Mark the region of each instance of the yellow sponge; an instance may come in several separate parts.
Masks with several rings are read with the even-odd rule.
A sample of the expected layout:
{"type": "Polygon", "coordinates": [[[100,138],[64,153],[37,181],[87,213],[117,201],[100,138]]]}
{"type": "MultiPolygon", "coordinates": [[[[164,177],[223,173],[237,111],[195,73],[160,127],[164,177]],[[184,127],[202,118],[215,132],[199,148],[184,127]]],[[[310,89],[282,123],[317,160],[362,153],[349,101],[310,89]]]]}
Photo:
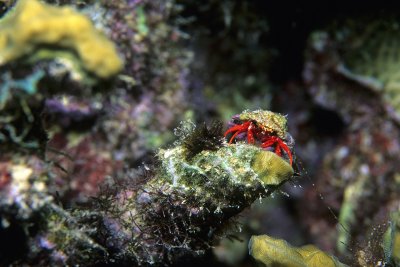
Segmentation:
{"type": "Polygon", "coordinates": [[[340,262],[334,257],[320,250],[316,247],[312,245],[309,245],[298,248],[292,246],[284,240],[278,239],[265,235],[261,235],[259,236],[252,236],[252,237],[249,243],[249,251],[250,255],[265,266],[282,267],[344,267],[348,266],[340,262]]]}
{"type": "Polygon", "coordinates": [[[260,151],[255,157],[252,163],[253,170],[257,173],[259,177],[265,184],[270,185],[279,185],[293,176],[294,171],[288,162],[283,159],[274,153],[269,151],[260,151]]]}
{"type": "Polygon", "coordinates": [[[56,7],[45,4],[35,0],[20,0],[14,8],[4,18],[0,20],[0,64],[3,65],[15,60],[24,58],[34,62],[42,59],[57,58],[72,59],[75,70],[79,72],[81,69],[98,77],[104,79],[110,78],[119,72],[122,67],[122,62],[117,53],[114,44],[95,28],[89,19],[83,15],[68,7],[56,7]]]}

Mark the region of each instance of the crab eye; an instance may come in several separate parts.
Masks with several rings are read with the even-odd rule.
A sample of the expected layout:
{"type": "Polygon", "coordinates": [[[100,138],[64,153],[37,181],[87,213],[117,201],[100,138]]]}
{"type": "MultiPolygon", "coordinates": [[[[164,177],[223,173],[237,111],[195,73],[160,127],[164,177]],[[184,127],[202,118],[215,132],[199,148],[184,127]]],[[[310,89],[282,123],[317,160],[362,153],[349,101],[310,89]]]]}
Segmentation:
{"type": "Polygon", "coordinates": [[[286,133],[285,140],[286,144],[290,147],[293,147],[295,143],[295,141],[293,137],[288,133],[286,133]]]}
{"type": "Polygon", "coordinates": [[[242,124],[242,121],[238,118],[233,118],[232,121],[234,124],[242,124]]]}

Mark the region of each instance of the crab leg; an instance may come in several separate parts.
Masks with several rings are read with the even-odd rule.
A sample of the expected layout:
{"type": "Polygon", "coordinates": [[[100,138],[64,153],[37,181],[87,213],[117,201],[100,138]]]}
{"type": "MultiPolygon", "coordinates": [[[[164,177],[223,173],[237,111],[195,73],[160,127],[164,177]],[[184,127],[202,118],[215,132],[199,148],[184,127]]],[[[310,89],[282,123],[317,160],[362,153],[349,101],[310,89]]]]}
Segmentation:
{"type": "Polygon", "coordinates": [[[261,145],[262,148],[266,148],[271,146],[277,142],[276,138],[275,138],[271,136],[266,139],[265,140],[261,145]]]}
{"type": "Polygon", "coordinates": [[[276,141],[269,141],[262,143],[261,147],[263,148],[267,148],[272,146],[275,142],[276,141]]]}
{"type": "Polygon", "coordinates": [[[247,129],[250,123],[248,122],[244,122],[246,123],[236,125],[228,129],[224,134],[225,138],[229,133],[231,133],[235,131],[242,131],[247,129]]]}
{"type": "Polygon", "coordinates": [[[254,144],[255,140],[254,139],[254,132],[253,134],[254,124],[252,123],[251,122],[248,128],[247,136],[247,140],[249,144],[254,144]]]}
{"type": "Polygon", "coordinates": [[[225,137],[230,133],[237,131],[241,131],[243,129],[242,126],[243,125],[236,125],[230,128],[224,133],[224,137],[225,137]]]}
{"type": "Polygon", "coordinates": [[[249,128],[250,122],[245,122],[245,123],[237,125],[234,126],[227,130],[224,134],[225,138],[229,133],[235,132],[231,138],[230,139],[229,143],[232,143],[235,137],[240,133],[244,132],[249,128]]]}
{"type": "Polygon", "coordinates": [[[236,131],[230,139],[229,144],[231,144],[236,136],[240,133],[244,132],[244,130],[240,130],[242,131],[239,130],[237,131],[236,131]]]}
{"type": "Polygon", "coordinates": [[[274,145],[275,144],[277,144],[275,149],[275,153],[280,156],[281,156],[282,152],[282,148],[285,151],[288,156],[290,161],[290,165],[292,165],[293,160],[291,152],[289,148],[280,138],[274,136],[270,136],[272,137],[268,137],[262,144],[261,147],[264,148],[270,147],[274,145]]]}
{"type": "Polygon", "coordinates": [[[289,148],[283,141],[279,139],[279,141],[278,142],[280,147],[282,147],[282,149],[286,152],[288,156],[290,161],[290,165],[292,165],[293,160],[291,152],[289,148]]]}
{"type": "Polygon", "coordinates": [[[275,149],[275,152],[278,156],[282,156],[281,150],[281,146],[278,142],[278,144],[275,149]]]}

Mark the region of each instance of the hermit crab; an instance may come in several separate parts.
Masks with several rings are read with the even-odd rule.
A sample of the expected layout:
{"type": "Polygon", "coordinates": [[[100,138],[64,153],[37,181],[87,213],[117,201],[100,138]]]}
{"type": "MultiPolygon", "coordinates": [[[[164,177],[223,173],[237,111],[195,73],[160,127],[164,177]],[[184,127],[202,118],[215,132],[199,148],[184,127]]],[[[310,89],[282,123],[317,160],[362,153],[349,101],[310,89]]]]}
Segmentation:
{"type": "Polygon", "coordinates": [[[290,147],[293,143],[291,136],[287,132],[287,121],[285,116],[270,111],[260,110],[251,111],[245,110],[240,114],[234,115],[230,124],[230,128],[225,132],[224,136],[226,137],[230,134],[229,144],[233,142],[234,140],[243,141],[247,140],[247,143],[252,144],[258,143],[262,148],[267,149],[273,148],[276,155],[283,156],[282,152],[284,152],[292,165],[293,159],[290,147]]]}

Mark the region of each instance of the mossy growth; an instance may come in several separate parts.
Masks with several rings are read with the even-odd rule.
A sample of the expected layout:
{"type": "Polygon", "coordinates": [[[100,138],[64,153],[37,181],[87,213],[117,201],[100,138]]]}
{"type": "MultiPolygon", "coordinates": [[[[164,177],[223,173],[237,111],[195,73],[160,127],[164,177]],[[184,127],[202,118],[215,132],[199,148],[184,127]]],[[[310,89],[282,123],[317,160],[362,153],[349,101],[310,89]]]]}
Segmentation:
{"type": "Polygon", "coordinates": [[[23,79],[18,80],[12,78],[10,73],[8,71],[0,76],[1,83],[0,88],[0,110],[4,109],[7,103],[13,96],[17,96],[20,100],[27,97],[30,97],[38,93],[38,82],[42,79],[45,74],[43,71],[39,70],[39,71],[33,73],[27,76],[23,79]]]}
{"type": "Polygon", "coordinates": [[[398,211],[391,213],[391,219],[384,235],[383,234],[382,246],[383,252],[384,250],[385,262],[387,264],[391,264],[394,266],[400,266],[400,211],[398,211]]]}
{"type": "Polygon", "coordinates": [[[15,79],[10,72],[6,72],[0,76],[0,146],[4,150],[20,148],[29,149],[34,149],[43,152],[47,141],[47,135],[41,123],[41,112],[43,104],[43,96],[38,91],[38,84],[45,74],[41,69],[26,76],[22,79],[15,79]]]}
{"type": "Polygon", "coordinates": [[[250,205],[257,199],[268,196],[283,183],[292,177],[293,170],[289,163],[284,159],[272,152],[263,150],[255,146],[242,143],[229,145],[224,142],[217,150],[203,150],[189,159],[186,158],[187,148],[182,145],[160,151],[157,155],[159,162],[153,178],[139,189],[135,211],[130,213],[137,215],[135,222],[138,228],[145,229],[139,234],[147,237],[151,242],[145,240],[138,242],[134,245],[139,256],[139,262],[159,262],[173,258],[180,254],[201,253],[210,247],[215,239],[233,222],[233,218],[250,205]],[[154,243],[161,244],[157,247],[149,248],[154,243]],[[142,249],[146,247],[147,251],[137,251],[142,249]],[[260,169],[259,164],[265,166],[260,169]]]}
{"type": "Polygon", "coordinates": [[[239,184],[243,186],[242,190],[260,186],[266,189],[270,186],[275,186],[280,184],[290,178],[293,174],[293,170],[290,165],[283,159],[272,152],[263,150],[255,146],[242,143],[231,145],[225,145],[221,147],[216,151],[204,150],[199,153],[188,160],[186,158],[187,148],[183,146],[178,146],[174,148],[166,150],[160,150],[158,157],[161,162],[160,175],[160,181],[167,182],[184,190],[199,190],[198,194],[203,194],[207,187],[225,189],[231,185],[234,187],[239,184]]]}
{"type": "Polygon", "coordinates": [[[40,216],[41,226],[38,235],[39,240],[38,245],[40,249],[43,249],[43,253],[49,254],[42,264],[48,266],[89,265],[98,262],[106,261],[107,251],[93,239],[89,236],[97,229],[92,228],[91,225],[79,220],[83,217],[88,216],[89,211],[80,210],[74,211],[68,211],[53,203],[50,203],[40,211],[40,216]]]}
{"type": "Polygon", "coordinates": [[[259,236],[253,236],[249,243],[249,252],[251,256],[264,266],[285,267],[343,267],[347,266],[334,257],[320,250],[316,247],[312,245],[308,245],[297,248],[292,246],[284,240],[278,239],[265,235],[261,235],[259,236]]]}
{"type": "Polygon", "coordinates": [[[183,146],[186,151],[186,158],[190,159],[202,151],[207,150],[214,151],[221,147],[223,143],[222,130],[222,122],[213,122],[209,128],[205,123],[194,129],[192,133],[186,136],[183,141],[183,146]]]}
{"type": "Polygon", "coordinates": [[[74,78],[88,82],[89,78],[108,79],[117,74],[122,69],[122,62],[118,55],[114,44],[95,28],[89,19],[68,7],[54,7],[36,0],[20,0],[13,9],[8,12],[0,21],[0,65],[4,65],[19,60],[30,63],[35,63],[42,60],[57,60],[64,63],[71,68],[74,78]]]}

